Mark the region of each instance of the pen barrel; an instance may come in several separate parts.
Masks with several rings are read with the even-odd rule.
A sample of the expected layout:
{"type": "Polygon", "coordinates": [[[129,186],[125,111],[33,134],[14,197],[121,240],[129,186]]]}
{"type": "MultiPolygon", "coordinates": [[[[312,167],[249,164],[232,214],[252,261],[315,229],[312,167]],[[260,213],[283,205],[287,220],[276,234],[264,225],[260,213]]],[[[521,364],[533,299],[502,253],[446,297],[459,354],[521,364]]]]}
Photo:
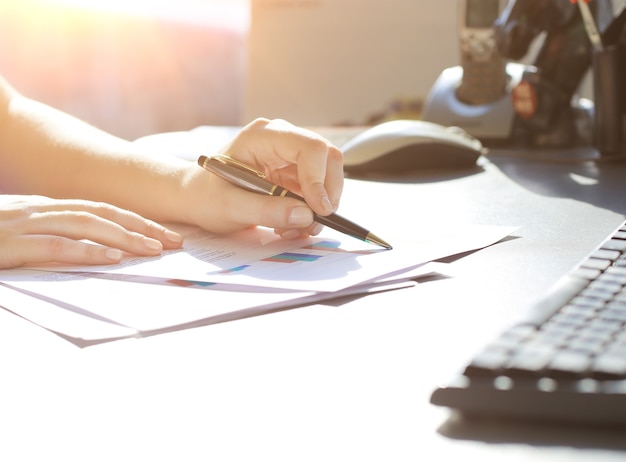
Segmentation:
{"type": "Polygon", "coordinates": [[[198,160],[198,164],[202,167],[231,183],[255,193],[272,195],[272,188],[274,185],[257,174],[242,169],[234,165],[230,165],[210,157],[202,156],[198,160]]]}
{"type": "MultiPolygon", "coordinates": [[[[365,240],[369,233],[369,231],[335,213],[325,216],[314,214],[314,221],[337,231],[365,240]]],[[[280,191],[272,195],[280,195],[286,197],[291,197],[304,202],[304,198],[294,193],[279,186],[280,191]]]]}
{"type": "MultiPolygon", "coordinates": [[[[271,183],[264,178],[262,173],[243,168],[239,165],[232,165],[226,162],[204,156],[200,156],[198,160],[198,164],[207,170],[212,172],[224,179],[240,187],[256,193],[282,197],[290,197],[306,203],[305,199],[301,196],[292,192],[281,186],[271,183]]],[[[326,216],[319,215],[314,213],[314,221],[342,233],[364,241],[373,242],[384,247],[391,248],[388,244],[373,235],[366,229],[334,213],[326,216]]]]}
{"type": "Polygon", "coordinates": [[[347,235],[352,236],[361,240],[367,240],[370,234],[369,231],[337,214],[333,214],[326,216],[315,214],[314,220],[323,225],[347,235]]]}
{"type": "MultiPolygon", "coordinates": [[[[367,240],[370,234],[368,230],[341,216],[334,213],[326,216],[314,214],[314,221],[335,230],[362,240],[367,240]]],[[[290,197],[305,202],[304,198],[278,185],[273,185],[271,195],[275,196],[290,197]]]]}

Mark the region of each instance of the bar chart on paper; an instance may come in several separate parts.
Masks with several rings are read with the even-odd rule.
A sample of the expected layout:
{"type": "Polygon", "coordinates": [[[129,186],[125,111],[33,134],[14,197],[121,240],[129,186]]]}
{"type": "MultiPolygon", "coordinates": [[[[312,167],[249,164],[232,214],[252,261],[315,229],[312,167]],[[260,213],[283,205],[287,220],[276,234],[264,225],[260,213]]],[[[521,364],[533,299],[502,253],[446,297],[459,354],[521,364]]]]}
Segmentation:
{"type": "Polygon", "coordinates": [[[237,277],[237,283],[242,283],[242,277],[246,284],[280,287],[307,290],[304,286],[314,282],[317,286],[320,281],[327,281],[331,284],[335,279],[348,277],[351,272],[364,267],[358,262],[359,258],[385,252],[377,248],[369,250],[361,248],[347,249],[337,240],[308,240],[307,244],[300,247],[281,252],[262,258],[257,261],[216,272],[214,280],[223,283],[228,282],[228,276],[237,277]]]}
{"type": "MultiPolygon", "coordinates": [[[[276,263],[285,263],[289,264],[299,262],[315,262],[326,255],[319,252],[340,252],[360,255],[358,254],[367,255],[373,253],[373,251],[359,250],[346,251],[340,247],[340,243],[336,241],[323,241],[304,246],[296,251],[283,252],[278,254],[261,259],[259,263],[263,262],[276,263]]],[[[223,274],[242,271],[250,267],[252,265],[243,265],[221,272],[223,274]]]]}
{"type": "Polygon", "coordinates": [[[54,270],[61,271],[116,274],[120,277],[137,276],[177,280],[179,285],[202,285],[212,283],[296,291],[333,292],[411,270],[436,259],[492,244],[512,232],[515,228],[478,225],[448,228],[427,234],[422,231],[419,236],[393,238],[394,247],[390,251],[326,228],[323,237],[312,237],[296,240],[283,240],[270,229],[252,228],[230,235],[216,235],[196,228],[180,229],[186,240],[183,248],[165,252],[157,257],[143,257],[129,256],[120,264],[103,267],[62,265],[54,270]]]}

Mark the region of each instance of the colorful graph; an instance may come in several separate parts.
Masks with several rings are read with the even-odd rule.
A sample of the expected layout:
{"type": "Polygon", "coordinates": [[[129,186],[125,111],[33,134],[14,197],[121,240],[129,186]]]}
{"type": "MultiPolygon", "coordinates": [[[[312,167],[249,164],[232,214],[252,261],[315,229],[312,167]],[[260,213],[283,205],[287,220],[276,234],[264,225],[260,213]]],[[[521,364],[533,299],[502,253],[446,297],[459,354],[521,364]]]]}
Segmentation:
{"type": "MultiPolygon", "coordinates": [[[[365,255],[373,253],[373,251],[363,250],[354,251],[342,249],[339,247],[341,243],[337,241],[326,240],[313,243],[302,247],[294,251],[287,251],[279,253],[269,257],[263,258],[258,262],[287,264],[300,263],[310,263],[315,262],[331,253],[341,253],[365,255]]],[[[251,265],[242,265],[229,269],[220,271],[218,274],[227,274],[241,272],[251,267],[251,265]]]]}
{"type": "Polygon", "coordinates": [[[341,242],[333,241],[322,241],[306,246],[302,247],[302,249],[321,250],[329,252],[340,252],[366,255],[374,253],[374,251],[364,250],[357,250],[359,251],[341,249],[339,246],[341,242]]]}
{"type": "Polygon", "coordinates": [[[225,274],[243,271],[251,265],[241,265],[240,266],[225,270],[219,272],[219,274],[225,274]]]}
{"type": "Polygon", "coordinates": [[[304,262],[312,262],[322,257],[322,255],[305,254],[289,252],[285,252],[280,254],[270,257],[262,259],[262,261],[269,262],[285,263],[304,262]]]}
{"type": "Polygon", "coordinates": [[[184,280],[178,279],[168,279],[167,283],[178,286],[183,287],[206,287],[216,284],[211,282],[198,281],[184,280]]]}

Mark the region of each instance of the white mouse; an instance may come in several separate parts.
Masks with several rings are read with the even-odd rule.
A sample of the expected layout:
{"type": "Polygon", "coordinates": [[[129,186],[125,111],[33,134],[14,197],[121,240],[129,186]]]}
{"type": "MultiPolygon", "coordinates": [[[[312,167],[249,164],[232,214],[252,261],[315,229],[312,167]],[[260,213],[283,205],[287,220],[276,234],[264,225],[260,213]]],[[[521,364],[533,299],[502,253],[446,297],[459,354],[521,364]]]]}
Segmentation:
{"type": "Polygon", "coordinates": [[[396,173],[414,170],[435,169],[446,169],[457,170],[475,167],[479,156],[484,153],[485,149],[480,141],[458,127],[448,127],[430,122],[418,120],[394,120],[376,125],[359,134],[347,142],[342,148],[344,155],[344,169],[348,172],[364,173],[369,172],[396,173]]]}

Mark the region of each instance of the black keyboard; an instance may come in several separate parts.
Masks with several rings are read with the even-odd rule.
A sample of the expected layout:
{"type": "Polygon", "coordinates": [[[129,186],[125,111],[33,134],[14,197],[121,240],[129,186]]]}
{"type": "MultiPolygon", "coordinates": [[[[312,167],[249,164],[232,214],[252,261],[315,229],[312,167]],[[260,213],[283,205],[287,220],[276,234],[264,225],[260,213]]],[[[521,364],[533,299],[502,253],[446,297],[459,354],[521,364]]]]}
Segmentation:
{"type": "Polygon", "coordinates": [[[470,415],[591,424],[626,424],[626,221],[580,264],[554,286],[552,290],[521,319],[484,347],[452,382],[438,388],[431,395],[432,404],[453,408],[470,415]]]}

